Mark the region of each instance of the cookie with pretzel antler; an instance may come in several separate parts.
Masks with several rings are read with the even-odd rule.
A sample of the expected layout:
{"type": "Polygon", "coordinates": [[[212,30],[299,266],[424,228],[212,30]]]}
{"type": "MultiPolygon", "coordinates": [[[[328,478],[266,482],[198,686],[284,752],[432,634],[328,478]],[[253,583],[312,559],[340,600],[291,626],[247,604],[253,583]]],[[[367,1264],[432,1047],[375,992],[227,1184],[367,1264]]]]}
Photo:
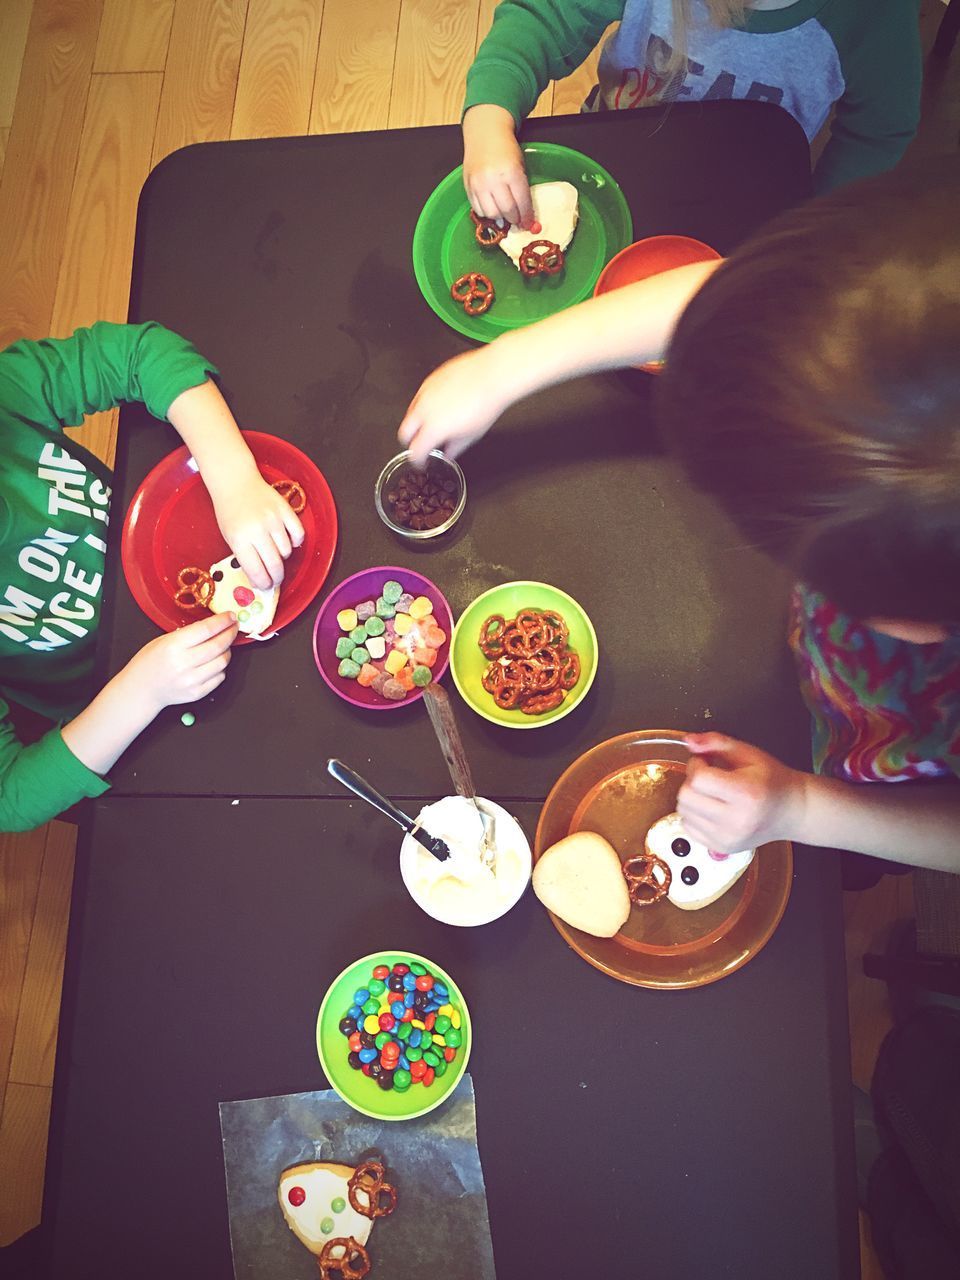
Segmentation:
{"type": "Polygon", "coordinates": [[[710,905],[728,891],[746,871],[754,859],[755,850],[751,849],[727,854],[709,848],[694,840],[686,830],[679,813],[672,813],[650,826],[645,843],[647,854],[655,857],[670,869],[672,875],[667,895],[672,904],[684,910],[698,910],[710,905]]]}
{"type": "Polygon", "coordinates": [[[296,1165],[284,1171],[277,1186],[279,1203],[287,1224],[300,1241],[319,1259],[327,1248],[327,1261],[333,1274],[337,1276],[336,1261],[345,1258],[343,1249],[330,1251],[328,1247],[334,1240],[348,1241],[354,1249],[354,1266],[361,1266],[366,1253],[365,1248],[377,1218],[391,1212],[396,1203],[396,1190],[384,1181],[384,1167],[379,1161],[367,1161],[357,1167],[331,1162],[313,1162],[296,1165]]]}

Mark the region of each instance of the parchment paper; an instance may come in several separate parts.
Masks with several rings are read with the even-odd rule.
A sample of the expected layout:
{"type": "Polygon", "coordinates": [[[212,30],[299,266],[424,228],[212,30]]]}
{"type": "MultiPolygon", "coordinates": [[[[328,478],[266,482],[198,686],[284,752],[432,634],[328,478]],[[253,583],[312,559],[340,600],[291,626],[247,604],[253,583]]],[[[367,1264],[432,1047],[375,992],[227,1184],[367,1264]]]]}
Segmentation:
{"type": "Polygon", "coordinates": [[[423,1118],[401,1122],[380,1122],[353,1111],[331,1090],[219,1104],[234,1271],[237,1280],[317,1280],[317,1260],[287,1227],[276,1196],[280,1173],[291,1165],[313,1161],[335,1161],[353,1165],[373,1156],[382,1159],[399,1196],[395,1213],[376,1221],[367,1246],[371,1260],[370,1280],[407,1280],[425,1270],[450,1280],[496,1280],[483,1176],[477,1145],[473,1083],[468,1073],[443,1105],[423,1118]]]}

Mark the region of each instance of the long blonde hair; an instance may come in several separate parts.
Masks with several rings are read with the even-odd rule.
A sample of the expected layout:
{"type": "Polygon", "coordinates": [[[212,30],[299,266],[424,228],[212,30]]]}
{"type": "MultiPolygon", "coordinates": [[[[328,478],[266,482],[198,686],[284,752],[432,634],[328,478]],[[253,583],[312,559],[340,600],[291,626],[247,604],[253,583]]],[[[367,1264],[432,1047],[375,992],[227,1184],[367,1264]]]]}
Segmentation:
{"type": "MultiPolygon", "coordinates": [[[[670,91],[681,70],[685,67],[688,45],[688,33],[697,25],[692,13],[692,0],[672,0],[673,21],[672,52],[665,66],[660,70],[664,78],[660,98],[668,101],[672,95],[670,91]]],[[[747,0],[701,0],[707,9],[711,24],[718,27],[738,27],[743,25],[749,4],[747,0]]]]}

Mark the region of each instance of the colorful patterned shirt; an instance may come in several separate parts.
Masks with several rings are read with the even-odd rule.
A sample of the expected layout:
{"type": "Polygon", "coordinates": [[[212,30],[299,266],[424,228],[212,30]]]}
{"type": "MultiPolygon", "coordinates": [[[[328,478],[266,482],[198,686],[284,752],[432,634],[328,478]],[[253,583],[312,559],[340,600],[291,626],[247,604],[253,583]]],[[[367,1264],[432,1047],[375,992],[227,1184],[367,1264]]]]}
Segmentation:
{"type": "Polygon", "coordinates": [[[803,695],[813,719],[813,760],[815,772],[853,782],[899,781],[960,776],[960,635],[953,634],[941,643],[914,644],[880,633],[846,615],[822,595],[798,585],[793,595],[789,639],[798,667],[803,695]]]}

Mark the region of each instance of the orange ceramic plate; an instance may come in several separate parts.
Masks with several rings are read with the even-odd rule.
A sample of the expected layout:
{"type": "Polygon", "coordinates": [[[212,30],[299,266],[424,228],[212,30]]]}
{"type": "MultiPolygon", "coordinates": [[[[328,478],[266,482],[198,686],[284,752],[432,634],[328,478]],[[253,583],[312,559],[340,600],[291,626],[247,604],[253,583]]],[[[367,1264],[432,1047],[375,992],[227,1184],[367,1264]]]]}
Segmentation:
{"type": "MultiPolygon", "coordinates": [[[[722,255],[701,241],[683,235],[658,235],[632,243],[611,259],[599,276],[594,289],[594,297],[678,267],[702,261],[718,260],[722,255]]],[[[663,366],[662,360],[636,366],[647,373],[659,373],[663,366]]]]}
{"type": "MultiPolygon", "coordinates": [[[[627,983],[656,988],[696,987],[719,980],[747,963],[772,936],[785,910],[792,878],[792,851],[789,842],[775,842],[762,846],[747,871],[718,901],[699,911],[683,910],[666,901],[646,908],[634,908],[622,931],[613,938],[597,938],[573,928],[551,914],[552,921],[567,943],[594,967],[627,983]]],[[[577,759],[558,780],[545,801],[536,832],[534,861],[553,843],[577,831],[595,831],[609,841],[624,860],[643,850],[645,833],[654,822],[674,811],[688,756],[680,733],[656,730],[631,732],[601,743],[577,759]]]]}

